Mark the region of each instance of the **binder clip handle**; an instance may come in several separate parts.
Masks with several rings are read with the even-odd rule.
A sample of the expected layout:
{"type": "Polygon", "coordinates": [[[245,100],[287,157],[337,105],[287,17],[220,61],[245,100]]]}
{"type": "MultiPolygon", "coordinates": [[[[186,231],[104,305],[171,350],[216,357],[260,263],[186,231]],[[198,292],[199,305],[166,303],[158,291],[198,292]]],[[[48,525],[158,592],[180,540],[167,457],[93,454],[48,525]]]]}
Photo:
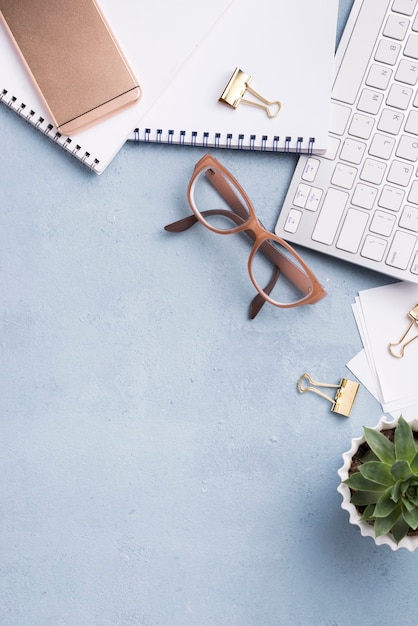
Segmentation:
{"type": "Polygon", "coordinates": [[[350,415],[360,384],[348,379],[342,378],[339,384],[331,384],[314,381],[308,373],[304,373],[298,380],[297,386],[299,391],[302,393],[309,391],[315,393],[330,402],[332,406],[331,411],[348,417],[350,415]],[[333,399],[316,387],[336,388],[337,390],[334,399],[333,399]],[[311,385],[302,385],[306,379],[311,385]]]}
{"type": "Polygon", "coordinates": [[[235,109],[241,103],[256,107],[264,110],[269,118],[274,118],[279,114],[282,105],[280,101],[270,101],[263,97],[250,86],[252,77],[244,72],[240,69],[236,68],[233,73],[224,90],[219,99],[219,101],[230,106],[235,109]],[[244,99],[244,96],[247,91],[257,100],[244,99]]]}
{"type": "Polygon", "coordinates": [[[397,342],[392,342],[388,344],[388,348],[391,355],[396,358],[402,358],[404,355],[405,348],[411,343],[418,337],[418,332],[412,337],[408,339],[407,338],[414,324],[414,323],[418,324],[418,303],[410,312],[409,310],[408,317],[412,320],[406,331],[402,336],[397,342]]]}
{"type": "Polygon", "coordinates": [[[326,399],[332,403],[335,401],[330,397],[316,388],[316,387],[337,388],[339,385],[330,385],[313,380],[311,376],[307,373],[304,373],[299,379],[297,384],[298,386],[298,390],[302,393],[309,391],[315,393],[320,396],[326,399]],[[303,387],[303,381],[306,380],[311,384],[308,386],[303,387]]]}

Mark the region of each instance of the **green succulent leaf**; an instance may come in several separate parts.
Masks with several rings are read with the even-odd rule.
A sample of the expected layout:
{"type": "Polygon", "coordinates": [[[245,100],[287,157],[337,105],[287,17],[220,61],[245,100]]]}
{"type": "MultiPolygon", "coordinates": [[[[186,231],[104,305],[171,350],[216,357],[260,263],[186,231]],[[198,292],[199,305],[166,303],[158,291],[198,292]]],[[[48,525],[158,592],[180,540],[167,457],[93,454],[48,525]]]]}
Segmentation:
{"type": "Polygon", "coordinates": [[[414,474],[418,474],[418,453],[416,453],[413,459],[410,464],[411,465],[411,469],[414,474]]]}
{"type": "Polygon", "coordinates": [[[393,485],[394,481],[394,477],[391,473],[390,466],[384,463],[377,461],[371,461],[363,464],[359,467],[360,473],[367,479],[373,482],[378,483],[382,485],[388,486],[393,485]]]}
{"type": "Polygon", "coordinates": [[[398,460],[402,460],[412,462],[416,455],[416,449],[415,442],[410,424],[401,416],[399,419],[398,424],[395,431],[394,440],[395,453],[398,460]]]}
{"type": "Polygon", "coordinates": [[[412,502],[406,497],[403,497],[402,500],[402,504],[404,508],[404,510],[411,512],[416,508],[416,505],[412,502]]]}
{"type": "Polygon", "coordinates": [[[403,517],[405,521],[411,529],[416,530],[418,527],[418,508],[414,507],[411,511],[407,510],[404,509],[403,513],[403,517]]]}
{"type": "Polygon", "coordinates": [[[408,501],[414,506],[418,508],[418,495],[413,495],[415,496],[408,495],[408,501]]]}
{"type": "Polygon", "coordinates": [[[362,515],[362,519],[366,521],[373,521],[374,519],[374,513],[375,505],[373,504],[371,504],[367,506],[362,515]]]}
{"type": "Polygon", "coordinates": [[[406,535],[409,529],[408,523],[401,517],[399,517],[399,518],[394,525],[392,529],[392,534],[397,544],[405,535],[406,535]]]}
{"type": "Polygon", "coordinates": [[[390,441],[384,435],[377,431],[368,427],[364,427],[364,432],[365,440],[371,449],[382,462],[390,464],[390,465],[396,460],[394,444],[390,441]]]}
{"type": "Polygon", "coordinates": [[[376,518],[375,523],[375,533],[376,537],[384,535],[391,531],[397,521],[400,517],[402,513],[402,509],[400,503],[396,507],[390,514],[385,517],[380,517],[376,518]]]}
{"type": "Polygon", "coordinates": [[[395,481],[400,480],[404,480],[410,476],[413,476],[409,462],[403,460],[399,460],[394,462],[390,470],[391,473],[395,480],[395,481]]]}
{"type": "Polygon", "coordinates": [[[387,486],[371,481],[365,478],[360,472],[356,472],[343,482],[346,484],[346,485],[355,490],[377,492],[382,492],[386,490],[387,486]]]}
{"type": "MultiPolygon", "coordinates": [[[[379,461],[379,459],[375,453],[370,449],[368,449],[362,457],[362,461],[363,463],[371,461],[379,461]]],[[[418,448],[417,450],[417,463],[418,461],[418,448]]]]}
{"type": "Polygon", "coordinates": [[[358,506],[366,506],[370,504],[374,504],[378,501],[381,496],[380,492],[356,491],[351,495],[351,501],[353,505],[358,506]]]}
{"type": "Polygon", "coordinates": [[[391,496],[393,500],[397,502],[400,500],[401,496],[401,480],[398,480],[392,488],[391,492],[391,496]]]}
{"type": "Polygon", "coordinates": [[[394,501],[391,497],[391,490],[388,490],[385,494],[381,496],[377,503],[375,507],[374,515],[376,518],[381,517],[386,517],[390,515],[397,507],[399,507],[398,503],[394,501]]]}

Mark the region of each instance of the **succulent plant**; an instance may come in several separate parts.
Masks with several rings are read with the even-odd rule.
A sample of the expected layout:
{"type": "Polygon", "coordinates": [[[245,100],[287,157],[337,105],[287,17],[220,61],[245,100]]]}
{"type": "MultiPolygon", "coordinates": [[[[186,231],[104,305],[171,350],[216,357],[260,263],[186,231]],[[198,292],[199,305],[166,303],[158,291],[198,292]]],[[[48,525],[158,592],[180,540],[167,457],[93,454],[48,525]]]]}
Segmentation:
{"type": "Polygon", "coordinates": [[[415,531],[418,527],[418,446],[416,442],[410,424],[401,416],[394,431],[393,442],[380,432],[370,428],[364,427],[364,437],[369,449],[362,457],[357,469],[344,482],[351,490],[351,503],[357,507],[364,508],[361,518],[373,524],[376,537],[391,533],[397,544],[410,530],[415,531]]]}

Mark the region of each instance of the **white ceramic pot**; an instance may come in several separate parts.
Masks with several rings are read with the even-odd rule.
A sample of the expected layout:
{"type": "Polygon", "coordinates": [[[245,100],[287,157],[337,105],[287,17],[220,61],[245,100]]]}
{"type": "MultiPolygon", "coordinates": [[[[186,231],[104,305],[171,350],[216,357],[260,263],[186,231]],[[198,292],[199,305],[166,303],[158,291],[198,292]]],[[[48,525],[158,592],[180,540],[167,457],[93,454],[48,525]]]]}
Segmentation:
{"type": "MultiPolygon", "coordinates": [[[[418,535],[406,536],[397,544],[390,535],[385,535],[375,538],[374,529],[372,525],[366,521],[362,520],[360,515],[356,508],[350,501],[351,492],[348,486],[342,482],[349,477],[349,471],[353,457],[358,450],[360,445],[365,442],[364,436],[352,439],[350,450],[343,454],[343,466],[337,471],[341,481],[337,491],[342,495],[343,499],[341,507],[349,513],[349,519],[350,523],[357,525],[360,529],[362,536],[371,537],[377,545],[387,545],[394,551],[401,548],[405,548],[410,551],[414,551],[418,546],[418,535]]],[[[384,415],[373,429],[379,431],[393,428],[397,425],[399,418],[389,421],[384,415]]],[[[418,431],[418,420],[410,420],[409,422],[414,431],[418,431]]]]}

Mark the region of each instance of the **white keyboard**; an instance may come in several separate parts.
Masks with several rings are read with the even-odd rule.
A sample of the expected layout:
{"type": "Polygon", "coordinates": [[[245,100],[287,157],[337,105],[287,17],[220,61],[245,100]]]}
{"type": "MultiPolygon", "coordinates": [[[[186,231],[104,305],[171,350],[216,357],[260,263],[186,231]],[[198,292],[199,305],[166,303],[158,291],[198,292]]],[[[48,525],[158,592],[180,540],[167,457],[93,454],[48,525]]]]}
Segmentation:
{"type": "Polygon", "coordinates": [[[324,155],[300,156],[276,226],[276,233],[284,239],[383,273],[396,278],[418,283],[418,50],[418,0],[355,0],[336,55],[336,76],[332,92],[330,130],[328,148],[324,155]]]}

